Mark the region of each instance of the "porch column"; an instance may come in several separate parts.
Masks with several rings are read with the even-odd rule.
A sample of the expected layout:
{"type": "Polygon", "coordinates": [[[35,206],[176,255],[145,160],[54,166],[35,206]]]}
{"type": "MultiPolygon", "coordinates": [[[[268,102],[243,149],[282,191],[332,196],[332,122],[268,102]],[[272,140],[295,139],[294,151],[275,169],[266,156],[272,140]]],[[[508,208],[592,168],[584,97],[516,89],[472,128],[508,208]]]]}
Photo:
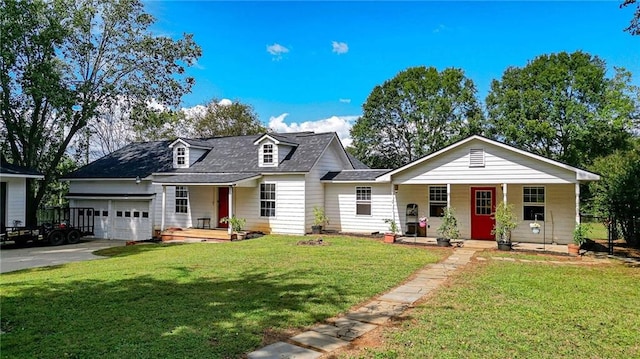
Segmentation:
{"type": "Polygon", "coordinates": [[[107,218],[107,236],[108,240],[113,238],[114,225],[114,221],[115,213],[112,208],[112,200],[108,200],[108,208],[107,208],[109,216],[107,218]]]}
{"type": "Polygon", "coordinates": [[[576,225],[580,225],[580,211],[579,213],[580,207],[580,183],[576,183],[575,186],[575,217],[576,225]]]}
{"type": "MultiPolygon", "coordinates": [[[[229,184],[228,197],[228,217],[231,218],[234,216],[233,211],[233,186],[229,184]]],[[[233,230],[231,225],[232,224],[228,223],[228,234],[231,235],[233,230]]]]}
{"type": "Polygon", "coordinates": [[[161,218],[161,231],[164,231],[165,229],[165,224],[166,204],[166,186],[164,185],[162,185],[162,191],[161,218]]]}
{"type": "Polygon", "coordinates": [[[447,208],[450,209],[451,207],[451,184],[449,183],[447,183],[447,208]]]}
{"type": "Polygon", "coordinates": [[[507,183],[503,183],[503,203],[506,207],[507,203],[507,191],[508,193],[507,187],[507,183]]]}

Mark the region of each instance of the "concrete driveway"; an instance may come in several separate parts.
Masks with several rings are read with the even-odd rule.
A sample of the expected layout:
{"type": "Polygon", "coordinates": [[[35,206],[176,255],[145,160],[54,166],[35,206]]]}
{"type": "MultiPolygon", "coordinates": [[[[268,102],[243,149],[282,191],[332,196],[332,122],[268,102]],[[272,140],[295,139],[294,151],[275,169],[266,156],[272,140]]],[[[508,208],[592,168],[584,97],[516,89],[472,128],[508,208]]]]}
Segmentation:
{"type": "Polygon", "coordinates": [[[101,259],[106,257],[96,256],[91,253],[100,249],[125,245],[126,241],[95,239],[93,240],[82,240],[79,244],[69,245],[53,246],[35,245],[25,248],[19,248],[12,244],[3,244],[0,247],[0,273],[4,273],[24,269],[38,267],[57,265],[72,262],[101,259]]]}

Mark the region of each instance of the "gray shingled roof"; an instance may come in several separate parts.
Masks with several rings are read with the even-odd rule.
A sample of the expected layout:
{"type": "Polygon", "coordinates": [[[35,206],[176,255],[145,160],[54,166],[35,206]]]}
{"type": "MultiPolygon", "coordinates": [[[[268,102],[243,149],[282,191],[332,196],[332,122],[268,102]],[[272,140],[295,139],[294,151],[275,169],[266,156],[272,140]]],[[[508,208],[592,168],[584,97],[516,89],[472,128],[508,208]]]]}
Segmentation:
{"type": "Polygon", "coordinates": [[[348,152],[346,152],[348,157],[352,164],[355,170],[356,169],[370,169],[370,167],[365,164],[358,159],[350,153],[348,152]]]}
{"type": "Polygon", "coordinates": [[[338,182],[343,181],[349,182],[354,181],[374,181],[378,177],[390,171],[389,169],[362,169],[358,170],[346,170],[333,172],[329,172],[320,179],[326,181],[334,181],[338,182]]]}
{"type": "Polygon", "coordinates": [[[157,141],[153,142],[139,142],[128,145],[79,169],[64,176],[63,178],[73,179],[74,178],[134,178],[138,176],[143,178],[155,172],[168,171],[172,169],[173,163],[172,151],[168,147],[171,141],[157,141]]]}
{"type": "Polygon", "coordinates": [[[5,162],[4,157],[0,162],[0,174],[22,175],[33,176],[43,176],[42,173],[34,169],[5,162]]]}
{"type": "Polygon", "coordinates": [[[210,149],[211,148],[211,144],[206,140],[196,139],[180,139],[192,146],[201,147],[210,149]]]}
{"type": "Polygon", "coordinates": [[[134,178],[138,176],[143,178],[153,173],[251,173],[308,172],[316,162],[327,147],[335,137],[335,133],[297,133],[285,134],[270,134],[278,137],[279,140],[298,144],[277,167],[258,167],[258,147],[252,143],[262,136],[255,135],[226,137],[220,137],[196,140],[199,146],[212,148],[202,158],[188,168],[180,169],[174,169],[172,165],[173,155],[169,145],[172,141],[164,141],[137,143],[131,144],[69,174],[64,177],[68,179],[79,178],[134,178]]]}

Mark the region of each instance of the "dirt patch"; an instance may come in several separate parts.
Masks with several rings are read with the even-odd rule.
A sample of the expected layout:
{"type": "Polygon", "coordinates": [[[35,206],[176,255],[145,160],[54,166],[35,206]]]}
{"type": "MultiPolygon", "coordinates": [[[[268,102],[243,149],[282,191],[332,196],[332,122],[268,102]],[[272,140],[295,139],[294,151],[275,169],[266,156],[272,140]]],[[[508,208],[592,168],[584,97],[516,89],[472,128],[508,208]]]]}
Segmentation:
{"type": "MultiPolygon", "coordinates": [[[[640,249],[638,248],[631,247],[623,240],[617,240],[613,242],[613,251],[614,255],[623,257],[632,258],[640,260],[640,249]]],[[[608,241],[599,239],[587,243],[585,248],[589,251],[598,252],[608,252],[608,241]]]]}
{"type": "Polygon", "coordinates": [[[318,238],[316,239],[306,240],[298,241],[297,244],[298,245],[320,246],[325,245],[329,245],[329,243],[325,242],[322,238],[318,238]]]}

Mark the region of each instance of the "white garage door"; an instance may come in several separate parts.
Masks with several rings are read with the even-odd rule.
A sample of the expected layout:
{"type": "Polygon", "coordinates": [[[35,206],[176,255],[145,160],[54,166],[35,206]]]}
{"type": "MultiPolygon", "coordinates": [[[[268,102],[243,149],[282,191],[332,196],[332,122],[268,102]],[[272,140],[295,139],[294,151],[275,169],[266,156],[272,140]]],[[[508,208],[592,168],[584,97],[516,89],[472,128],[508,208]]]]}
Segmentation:
{"type": "Polygon", "coordinates": [[[112,200],[110,211],[109,208],[109,200],[76,200],[71,206],[80,207],[92,207],[94,219],[94,236],[97,238],[129,240],[143,240],[152,238],[152,231],[151,214],[149,209],[150,205],[150,201],[136,201],[112,200]]]}
{"type": "Polygon", "coordinates": [[[152,230],[149,206],[150,201],[113,201],[114,218],[113,233],[112,237],[116,239],[137,240],[143,240],[152,238],[152,230]]]}
{"type": "Polygon", "coordinates": [[[77,200],[71,205],[74,207],[89,207],[94,209],[92,213],[79,212],[78,215],[82,215],[87,216],[93,215],[94,219],[94,237],[99,238],[109,238],[108,223],[110,213],[108,211],[108,201],[104,200],[77,200]]]}

